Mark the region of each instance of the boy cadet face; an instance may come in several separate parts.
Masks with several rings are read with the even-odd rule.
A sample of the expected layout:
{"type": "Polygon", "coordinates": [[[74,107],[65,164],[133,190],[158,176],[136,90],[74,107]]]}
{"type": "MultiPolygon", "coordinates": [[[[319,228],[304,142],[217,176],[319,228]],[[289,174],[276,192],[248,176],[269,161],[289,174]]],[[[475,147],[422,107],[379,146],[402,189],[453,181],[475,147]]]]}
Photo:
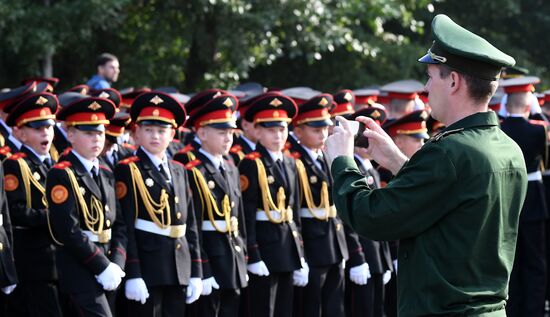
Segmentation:
{"type": "Polygon", "coordinates": [[[224,155],[228,154],[233,142],[233,129],[219,129],[207,126],[201,127],[197,130],[197,135],[201,142],[203,148],[208,152],[213,155],[224,155]]]}
{"type": "Polygon", "coordinates": [[[143,125],[137,124],[135,134],[139,142],[140,146],[141,146],[150,153],[158,156],[162,156],[169,145],[175,134],[175,129],[170,127],[165,127],[153,125],[143,125]]]}
{"type": "Polygon", "coordinates": [[[424,143],[424,139],[414,137],[406,135],[397,135],[394,139],[397,146],[408,158],[410,158],[422,147],[424,143]]]}
{"type": "Polygon", "coordinates": [[[253,142],[257,142],[258,141],[257,130],[254,124],[254,123],[247,121],[243,118],[241,121],[241,126],[245,136],[246,137],[251,141],[253,142]]]}
{"type": "Polygon", "coordinates": [[[37,153],[41,155],[45,155],[49,152],[52,142],[54,134],[53,126],[47,126],[36,128],[25,126],[21,126],[23,127],[17,128],[20,141],[31,148],[37,153]]]}
{"type": "Polygon", "coordinates": [[[328,136],[329,126],[319,127],[313,127],[303,124],[298,126],[294,128],[294,133],[299,140],[301,144],[311,149],[316,150],[322,148],[328,136]]]}
{"type": "Polygon", "coordinates": [[[101,153],[104,145],[105,135],[104,131],[82,131],[74,127],[70,127],[67,134],[68,139],[71,144],[73,149],[80,155],[85,158],[89,160],[93,160],[98,157],[101,153]]]}
{"type": "Polygon", "coordinates": [[[259,142],[268,150],[274,152],[278,152],[283,149],[288,136],[288,127],[264,127],[260,125],[257,125],[258,137],[259,142]]]}

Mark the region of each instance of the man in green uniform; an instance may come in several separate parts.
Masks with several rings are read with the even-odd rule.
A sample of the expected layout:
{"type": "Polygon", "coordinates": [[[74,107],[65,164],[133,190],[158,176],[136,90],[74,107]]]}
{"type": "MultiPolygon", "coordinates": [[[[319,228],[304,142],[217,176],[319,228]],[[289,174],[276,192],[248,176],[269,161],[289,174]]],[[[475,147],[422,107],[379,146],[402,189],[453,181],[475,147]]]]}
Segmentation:
{"type": "Polygon", "coordinates": [[[418,60],[428,64],[428,81],[426,85],[433,116],[448,127],[431,139],[409,159],[399,151],[388,135],[370,118],[357,118],[369,127],[364,134],[369,140],[368,154],[396,175],[385,188],[373,190],[359,171],[353,159],[353,135],[346,120],[338,118],[341,124],[327,141],[328,154],[333,159],[331,170],[334,180],[334,199],[339,215],[360,234],[370,239],[381,240],[400,239],[398,281],[398,308],[400,316],[448,315],[489,316],[506,316],[505,308],[510,274],[513,264],[520,210],[526,194],[527,178],[525,163],[520,148],[498,128],[498,117],[487,108],[490,97],[495,92],[501,67],[514,65],[514,59],[500,51],[483,39],[456,24],[446,16],[438,14],[431,23],[435,40],[427,55],[418,60]]]}

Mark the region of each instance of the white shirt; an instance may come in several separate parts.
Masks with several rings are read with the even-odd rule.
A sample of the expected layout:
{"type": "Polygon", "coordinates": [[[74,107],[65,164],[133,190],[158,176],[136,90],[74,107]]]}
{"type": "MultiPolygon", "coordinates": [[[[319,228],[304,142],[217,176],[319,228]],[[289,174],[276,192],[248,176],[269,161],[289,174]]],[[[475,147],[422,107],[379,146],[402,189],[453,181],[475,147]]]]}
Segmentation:
{"type": "Polygon", "coordinates": [[[71,152],[76,156],[83,165],[86,171],[92,176],[94,176],[92,173],[92,168],[94,168],[95,166],[96,173],[99,173],[99,161],[96,157],[94,160],[89,160],[83,157],[77,152],[73,149],[71,152]]]}
{"type": "Polygon", "coordinates": [[[105,155],[110,162],[114,165],[115,163],[113,159],[113,154],[114,152],[118,152],[118,144],[114,143],[108,151],[106,151],[105,155]]]}
{"type": "Polygon", "coordinates": [[[221,158],[215,156],[209,153],[202,148],[200,148],[199,151],[200,152],[203,154],[212,162],[216,169],[219,169],[220,165],[222,166],[225,171],[225,166],[224,166],[222,161],[221,158]]]}
{"type": "Polygon", "coordinates": [[[22,144],[23,146],[22,142],[21,142],[12,135],[14,134],[10,134],[8,137],[9,140],[15,145],[17,149],[21,149],[22,144]]]}
{"type": "Polygon", "coordinates": [[[254,152],[256,148],[256,144],[254,143],[243,135],[241,135],[241,139],[247,144],[248,144],[250,148],[251,148],[254,152]]]}
{"type": "Polygon", "coordinates": [[[162,160],[157,157],[149,152],[143,147],[140,148],[145,152],[155,167],[160,171],[160,165],[162,165],[164,170],[168,176],[168,180],[170,181],[171,180],[171,176],[167,158],[166,153],[165,154],[162,160]]]}
{"type": "Polygon", "coordinates": [[[283,153],[281,151],[277,152],[274,152],[267,150],[271,157],[274,162],[277,162],[277,160],[281,160],[281,163],[283,160],[283,153]]]}
{"type": "Polygon", "coordinates": [[[368,171],[369,170],[374,168],[370,160],[369,159],[365,159],[358,155],[359,154],[354,154],[354,155],[358,160],[364,168],[364,169],[368,171]]]}
{"type": "Polygon", "coordinates": [[[45,159],[50,159],[50,155],[49,154],[43,155],[38,154],[35,150],[30,147],[31,146],[24,145],[25,147],[26,148],[31,152],[42,162],[44,162],[45,159]]]}
{"type": "Polygon", "coordinates": [[[314,151],[307,147],[302,145],[302,146],[306,151],[308,154],[312,159],[314,163],[319,169],[323,170],[321,165],[320,164],[317,160],[320,156],[322,158],[323,156],[321,151],[320,150],[314,151]]]}

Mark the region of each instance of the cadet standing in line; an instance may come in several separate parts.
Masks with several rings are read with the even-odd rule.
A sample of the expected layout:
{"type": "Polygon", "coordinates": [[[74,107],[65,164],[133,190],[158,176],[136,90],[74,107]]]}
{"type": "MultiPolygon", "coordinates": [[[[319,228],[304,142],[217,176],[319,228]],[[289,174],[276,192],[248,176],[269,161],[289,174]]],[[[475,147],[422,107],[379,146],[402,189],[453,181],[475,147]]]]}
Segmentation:
{"type": "Polygon", "coordinates": [[[269,92],[257,97],[245,114],[247,121],[254,123],[258,132],[258,143],[255,151],[245,156],[239,166],[241,186],[245,213],[249,279],[247,306],[247,316],[291,316],[293,309],[293,285],[306,286],[308,277],[308,268],[305,262],[301,238],[298,227],[299,217],[296,213],[299,207],[299,187],[297,179],[294,159],[284,155],[282,151],[288,134],[288,124],[296,114],[296,105],[290,98],[275,92],[269,92]]]}
{"type": "Polygon", "coordinates": [[[197,136],[201,142],[201,148],[195,152],[196,158],[186,165],[193,194],[194,207],[200,234],[203,275],[203,291],[198,303],[200,316],[238,316],[241,290],[247,286],[246,249],[244,241],[245,226],[238,170],[230,160],[226,160],[223,156],[229,153],[236,125],[234,113],[239,101],[233,95],[223,94],[206,103],[188,119],[188,124],[194,127],[197,136]]]}
{"type": "Polygon", "coordinates": [[[506,106],[508,116],[501,123],[502,130],[516,142],[522,150],[527,168],[528,177],[527,195],[521,210],[516,255],[510,281],[510,297],[507,307],[507,315],[511,317],[528,316],[544,316],[546,269],[545,222],[548,216],[541,170],[547,165],[548,138],[546,126],[544,121],[527,120],[530,112],[530,103],[534,86],[539,80],[535,77],[521,77],[504,80],[501,84],[508,95],[506,106]]]}
{"type": "Polygon", "coordinates": [[[57,119],[65,122],[68,127],[67,136],[73,147],[67,154],[64,161],[55,165],[48,173],[46,183],[46,193],[49,209],[49,222],[52,237],[57,244],[56,260],[61,292],[69,297],[71,314],[86,316],[112,316],[107,297],[107,292],[116,290],[125,274],[122,269],[124,268],[126,239],[124,226],[116,216],[117,212],[114,190],[114,177],[109,169],[99,164],[98,158],[104,145],[104,126],[115,113],[115,108],[113,102],[102,98],[85,97],[75,100],[59,111],[57,119]]]}
{"type": "Polygon", "coordinates": [[[459,26],[445,15],[437,15],[432,22],[432,30],[435,40],[429,51],[420,61],[427,64],[428,81],[426,85],[433,117],[448,126],[434,137],[409,159],[396,147],[388,135],[370,118],[356,118],[366,124],[365,136],[369,138],[368,154],[396,175],[385,188],[373,190],[359,171],[353,159],[353,135],[345,119],[338,118],[342,125],[335,128],[334,133],[327,141],[327,149],[333,161],[331,170],[334,178],[334,198],[339,215],[359,233],[370,239],[385,240],[400,239],[398,281],[398,304],[400,316],[452,315],[506,316],[505,308],[508,294],[508,283],[513,264],[520,211],[527,189],[527,174],[521,150],[499,127],[496,114],[488,109],[488,102],[498,86],[497,80],[503,66],[512,66],[515,61],[480,37],[459,26]]]}
{"type": "Polygon", "coordinates": [[[166,150],[175,133],[176,129],[184,123],[186,116],[183,106],[172,97],[161,92],[151,91],[140,95],[134,101],[130,111],[132,121],[136,123],[135,134],[140,145],[134,156],[120,161],[115,170],[117,197],[121,205],[127,227],[128,240],[126,270],[125,294],[129,301],[129,313],[133,316],[185,316],[185,303],[192,303],[198,299],[202,291],[202,276],[199,239],[187,174],[183,165],[168,159],[166,150]]]}
{"type": "MultiPolygon", "coordinates": [[[[338,316],[344,314],[344,263],[349,258],[344,227],[341,220],[336,214],[336,210],[331,200],[332,182],[327,159],[322,150],[331,124],[329,109],[334,101],[330,94],[320,94],[308,100],[299,106],[297,117],[293,121],[294,133],[299,141],[292,154],[296,160],[296,169],[302,194],[300,203],[300,207],[297,211],[301,219],[301,231],[304,243],[305,256],[309,269],[309,281],[305,287],[296,291],[299,299],[295,304],[298,308],[297,315],[310,317],[325,316],[338,316]]],[[[351,269],[359,271],[365,281],[368,277],[368,265],[362,263],[351,269]]],[[[359,244],[355,234],[355,247],[359,244]]]]}
{"type": "Polygon", "coordinates": [[[55,116],[58,106],[58,100],[53,94],[47,93],[30,95],[17,104],[6,119],[6,124],[14,129],[18,130],[22,143],[21,152],[16,153],[4,161],[5,178],[6,182],[5,186],[12,223],[14,239],[14,254],[19,282],[19,286],[12,295],[11,306],[13,314],[35,316],[62,316],[58,290],[58,273],[56,267],[55,253],[56,249],[50,236],[47,218],[48,208],[45,187],[47,173],[53,163],[49,153],[53,138],[53,128],[55,116]]]}

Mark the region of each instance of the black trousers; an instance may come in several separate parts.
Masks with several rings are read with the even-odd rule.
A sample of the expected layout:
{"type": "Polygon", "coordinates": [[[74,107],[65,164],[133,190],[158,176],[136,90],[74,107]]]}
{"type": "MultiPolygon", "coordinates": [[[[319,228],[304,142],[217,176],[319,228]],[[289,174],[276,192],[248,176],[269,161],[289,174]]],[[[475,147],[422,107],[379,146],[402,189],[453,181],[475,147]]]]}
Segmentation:
{"type": "MultiPolygon", "coordinates": [[[[366,285],[358,285],[352,282],[349,278],[349,274],[346,273],[345,306],[346,317],[384,317],[384,288],[382,274],[376,273],[372,273],[366,285]]],[[[347,268],[346,272],[350,272],[347,268]]]]}
{"type": "Polygon", "coordinates": [[[18,284],[13,293],[8,296],[9,307],[7,316],[36,317],[34,316],[55,317],[62,316],[62,312],[59,297],[57,283],[45,281],[23,281],[18,284]]]}
{"type": "Polygon", "coordinates": [[[309,277],[308,284],[304,287],[297,287],[295,290],[296,294],[295,299],[295,316],[314,317],[344,316],[344,270],[340,262],[334,265],[319,267],[310,266],[309,277]]]}
{"type": "Polygon", "coordinates": [[[68,316],[89,317],[113,317],[110,309],[109,304],[104,292],[98,289],[97,291],[92,291],[80,293],[74,293],[68,294],[68,316]]]}
{"type": "Polygon", "coordinates": [[[198,301],[199,309],[199,316],[204,317],[235,317],[239,316],[240,290],[232,289],[221,289],[217,290],[213,289],[212,293],[207,296],[201,296],[198,301]]]}
{"type": "Polygon", "coordinates": [[[272,272],[266,277],[253,274],[249,274],[247,306],[246,316],[277,317],[285,317],[292,316],[293,304],[293,288],[292,272],[272,272]]]}
{"type": "Polygon", "coordinates": [[[546,268],[545,221],[537,221],[535,222],[520,222],[519,226],[514,265],[511,275],[509,287],[509,300],[506,307],[507,315],[511,317],[519,316],[540,317],[544,316],[545,297],[546,285],[546,268]]]}
{"type": "Polygon", "coordinates": [[[186,286],[175,285],[171,286],[158,286],[148,287],[149,297],[144,305],[140,302],[129,300],[128,303],[128,316],[157,317],[184,317],[186,314],[186,305],[185,301],[186,295],[186,286]]]}

